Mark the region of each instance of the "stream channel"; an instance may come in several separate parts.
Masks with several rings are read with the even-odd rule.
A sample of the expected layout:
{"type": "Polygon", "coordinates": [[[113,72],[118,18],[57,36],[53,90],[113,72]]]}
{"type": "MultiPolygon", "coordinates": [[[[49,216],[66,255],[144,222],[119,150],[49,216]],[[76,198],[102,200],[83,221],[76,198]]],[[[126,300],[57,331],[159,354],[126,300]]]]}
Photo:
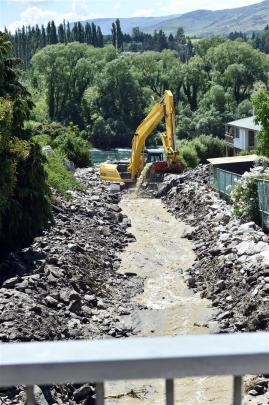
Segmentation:
{"type": "MultiPolygon", "coordinates": [[[[216,332],[216,325],[210,321],[214,312],[209,301],[192,292],[184,282],[184,274],[196,258],[192,248],[192,242],[184,238],[184,234],[190,227],[177,220],[168,212],[160,200],[139,198],[130,192],[121,202],[121,207],[124,213],[130,218],[132,225],[130,231],[136,238],[136,242],[129,244],[121,255],[122,262],[119,272],[134,272],[144,279],[144,291],[133,299],[137,302],[144,305],[146,309],[140,310],[133,314],[131,321],[137,332],[137,336],[171,336],[193,334],[206,334],[216,332]]],[[[232,381],[230,377],[203,377],[176,380],[175,386],[176,404],[193,405],[231,405],[231,385],[232,381]]],[[[130,405],[141,404],[165,404],[164,387],[164,381],[160,380],[131,381],[115,382],[107,383],[105,387],[106,398],[105,405],[126,404],[130,405]]]]}

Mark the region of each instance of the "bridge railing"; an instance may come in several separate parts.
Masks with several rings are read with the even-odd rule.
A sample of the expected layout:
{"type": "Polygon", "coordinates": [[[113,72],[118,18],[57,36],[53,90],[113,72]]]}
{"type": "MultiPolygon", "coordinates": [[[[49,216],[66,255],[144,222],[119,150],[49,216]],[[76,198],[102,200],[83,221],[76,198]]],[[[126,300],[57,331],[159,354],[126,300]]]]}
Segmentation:
{"type": "Polygon", "coordinates": [[[91,382],[96,384],[97,405],[105,405],[105,395],[104,382],[108,381],[144,379],[164,379],[166,383],[166,404],[171,405],[175,404],[174,391],[174,379],[189,377],[234,375],[233,405],[238,405],[242,403],[242,376],[249,374],[269,374],[269,333],[264,333],[244,334],[230,334],[150,338],[111,339],[99,341],[71,341],[28,343],[0,343],[0,387],[6,387],[18,385],[26,385],[28,395],[28,405],[34,404],[33,385],[42,385],[91,382]]]}

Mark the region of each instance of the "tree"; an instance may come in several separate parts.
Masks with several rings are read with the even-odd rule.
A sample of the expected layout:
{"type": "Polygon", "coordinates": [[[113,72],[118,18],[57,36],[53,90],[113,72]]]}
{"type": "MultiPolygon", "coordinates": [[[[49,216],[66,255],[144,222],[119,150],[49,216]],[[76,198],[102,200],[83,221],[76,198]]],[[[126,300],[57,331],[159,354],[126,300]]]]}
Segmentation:
{"type": "Polygon", "coordinates": [[[265,155],[263,156],[269,157],[269,95],[266,91],[262,91],[253,99],[253,103],[255,107],[256,115],[256,123],[261,124],[262,128],[258,135],[258,147],[260,154],[265,155]]]}
{"type": "Polygon", "coordinates": [[[259,80],[263,82],[267,82],[268,61],[265,55],[254,49],[249,44],[235,41],[227,41],[215,47],[209,49],[207,55],[207,60],[211,66],[213,73],[213,79],[223,86],[226,89],[232,89],[235,99],[237,103],[249,97],[254,83],[259,80]]]}
{"type": "Polygon", "coordinates": [[[123,49],[123,34],[121,29],[120,20],[118,19],[116,19],[115,23],[112,23],[112,31],[111,29],[112,35],[112,42],[117,51],[122,51],[123,49]]]}
{"type": "Polygon", "coordinates": [[[102,32],[100,26],[98,26],[97,31],[97,46],[101,48],[104,46],[104,40],[102,32]]]}
{"type": "Polygon", "coordinates": [[[44,159],[41,154],[39,147],[31,140],[30,135],[24,129],[24,120],[29,118],[32,103],[28,92],[20,82],[18,66],[20,61],[10,58],[12,44],[5,33],[0,33],[0,159],[0,257],[8,253],[8,251],[29,242],[35,236],[48,224],[48,220],[51,219],[49,199],[49,192],[46,182],[46,175],[42,164],[44,159]]]}
{"type": "Polygon", "coordinates": [[[202,59],[199,57],[195,57],[190,60],[189,63],[183,66],[183,83],[182,85],[184,94],[187,98],[189,104],[192,111],[196,110],[198,106],[198,98],[199,94],[204,90],[206,82],[205,78],[204,65],[202,59]]]}
{"type": "Polygon", "coordinates": [[[55,24],[53,20],[51,22],[50,39],[50,44],[57,44],[58,42],[57,32],[55,24]]]}
{"type": "Polygon", "coordinates": [[[88,97],[89,116],[94,117],[90,127],[91,138],[95,145],[108,148],[118,146],[130,146],[134,132],[140,122],[144,116],[144,111],[147,101],[144,92],[134,74],[130,71],[128,63],[121,59],[117,59],[108,63],[103,71],[98,77],[96,88],[90,92],[88,97]],[[105,131],[105,138],[99,137],[100,131],[105,131]]]}
{"type": "Polygon", "coordinates": [[[58,35],[59,43],[64,43],[66,42],[65,33],[64,25],[62,24],[60,24],[58,28],[58,35]]]}
{"type": "Polygon", "coordinates": [[[77,124],[81,127],[83,124],[81,114],[81,104],[84,92],[91,85],[95,75],[104,65],[104,58],[111,54],[110,48],[105,49],[96,49],[86,44],[80,44],[76,42],[65,45],[60,44],[44,48],[32,57],[32,63],[35,76],[42,76],[47,88],[47,100],[50,119],[54,121],[67,122],[71,121],[77,124]]]}
{"type": "Polygon", "coordinates": [[[92,34],[92,30],[91,25],[88,21],[85,26],[85,41],[88,45],[92,45],[93,41],[92,34]]]}

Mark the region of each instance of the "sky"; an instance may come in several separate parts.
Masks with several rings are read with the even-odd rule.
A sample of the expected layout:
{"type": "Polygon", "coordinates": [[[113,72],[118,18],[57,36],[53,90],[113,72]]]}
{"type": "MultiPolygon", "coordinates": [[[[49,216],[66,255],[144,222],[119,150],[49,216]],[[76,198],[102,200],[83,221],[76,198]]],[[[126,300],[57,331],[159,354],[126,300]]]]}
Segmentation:
{"type": "Polygon", "coordinates": [[[9,30],[13,32],[16,28],[25,25],[45,24],[52,19],[58,24],[64,20],[69,21],[75,21],[96,18],[113,17],[136,17],[161,16],[175,14],[180,14],[190,11],[200,9],[210,9],[214,10],[228,8],[239,7],[261,2],[258,0],[224,0],[217,2],[214,0],[135,0],[0,0],[0,30],[7,26],[9,30]]]}

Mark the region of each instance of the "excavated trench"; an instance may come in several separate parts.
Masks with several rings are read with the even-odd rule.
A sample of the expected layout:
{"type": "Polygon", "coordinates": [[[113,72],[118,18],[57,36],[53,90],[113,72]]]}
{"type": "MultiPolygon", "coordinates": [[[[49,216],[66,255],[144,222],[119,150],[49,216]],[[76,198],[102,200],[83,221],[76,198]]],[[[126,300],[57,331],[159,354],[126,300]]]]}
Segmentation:
{"type": "MultiPolygon", "coordinates": [[[[195,255],[192,249],[192,242],[183,237],[190,227],[175,219],[165,208],[160,200],[139,198],[130,193],[121,202],[122,212],[129,217],[132,223],[131,232],[136,236],[136,242],[130,244],[121,255],[122,262],[119,272],[133,272],[144,278],[144,291],[133,299],[146,308],[133,313],[131,321],[136,330],[138,336],[171,336],[187,334],[204,334],[216,332],[216,324],[211,322],[213,311],[209,301],[193,293],[184,282],[184,275],[195,259],[195,255]]],[[[231,379],[226,377],[218,378],[204,378],[176,380],[176,404],[201,405],[209,404],[218,405],[227,405],[231,403],[231,379]]],[[[106,404],[164,404],[164,381],[153,381],[129,381],[106,384],[106,404]]]]}

